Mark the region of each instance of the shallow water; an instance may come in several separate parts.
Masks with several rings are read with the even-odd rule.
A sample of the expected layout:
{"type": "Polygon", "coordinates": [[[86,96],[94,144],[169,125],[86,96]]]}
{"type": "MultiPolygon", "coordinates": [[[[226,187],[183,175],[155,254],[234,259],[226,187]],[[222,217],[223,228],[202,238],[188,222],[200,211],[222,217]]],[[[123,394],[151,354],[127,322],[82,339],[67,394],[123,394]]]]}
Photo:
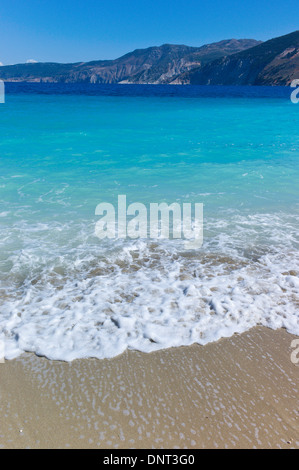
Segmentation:
{"type": "Polygon", "coordinates": [[[112,357],[130,348],[147,351],[197,342],[202,344],[246,330],[257,324],[278,328],[283,327],[299,335],[298,307],[299,303],[298,208],[299,177],[298,164],[298,138],[299,106],[290,103],[288,88],[244,87],[126,86],[17,85],[7,85],[6,104],[0,106],[0,291],[1,299],[0,330],[7,358],[15,357],[24,351],[32,351],[50,358],[70,360],[81,357],[112,357]],[[100,240],[95,236],[96,206],[101,202],[117,203],[117,196],[125,193],[128,203],[141,202],[147,205],[153,202],[204,203],[204,245],[197,250],[185,251],[183,240],[100,240]]]}

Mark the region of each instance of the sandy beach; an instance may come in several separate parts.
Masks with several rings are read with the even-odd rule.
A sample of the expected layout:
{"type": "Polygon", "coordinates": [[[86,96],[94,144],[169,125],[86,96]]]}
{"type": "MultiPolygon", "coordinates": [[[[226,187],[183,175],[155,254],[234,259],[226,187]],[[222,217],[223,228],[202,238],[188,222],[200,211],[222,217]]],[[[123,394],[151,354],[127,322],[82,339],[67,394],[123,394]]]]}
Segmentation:
{"type": "Polygon", "coordinates": [[[1,417],[0,440],[1,448],[224,448],[299,448],[299,409],[298,405],[299,365],[291,362],[291,342],[295,337],[284,330],[275,331],[262,327],[256,327],[248,332],[202,346],[178,347],[147,354],[134,351],[129,351],[113,359],[105,360],[87,359],[77,360],[70,363],[48,360],[29,353],[0,365],[0,409],[1,417]]]}

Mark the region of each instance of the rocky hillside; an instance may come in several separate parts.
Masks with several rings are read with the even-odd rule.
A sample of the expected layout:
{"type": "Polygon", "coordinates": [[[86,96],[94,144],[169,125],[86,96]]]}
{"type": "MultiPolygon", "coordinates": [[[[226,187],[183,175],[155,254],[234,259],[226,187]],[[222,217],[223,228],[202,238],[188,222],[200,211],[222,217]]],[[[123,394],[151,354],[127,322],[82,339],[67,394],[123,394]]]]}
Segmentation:
{"type": "Polygon", "coordinates": [[[232,55],[218,59],[209,63],[195,68],[190,71],[183,73],[171,83],[178,84],[222,85],[289,85],[293,79],[299,78],[299,30],[287,35],[272,39],[254,47],[232,55]]]}
{"type": "Polygon", "coordinates": [[[258,44],[258,41],[251,39],[244,39],[238,40],[232,39],[197,47],[190,47],[182,45],[172,45],[166,44],[159,47],[152,47],[145,49],[139,49],[129,53],[115,60],[85,62],[70,64],[48,63],[29,63],[0,67],[0,79],[7,81],[48,82],[63,82],[67,83],[76,82],[107,83],[169,83],[183,73],[199,66],[203,66],[213,60],[239,52],[258,44]]]}
{"type": "Polygon", "coordinates": [[[214,60],[249,48],[260,43],[258,41],[250,39],[242,39],[238,40],[232,39],[206,45],[199,48],[185,46],[165,45],[160,47],[152,48],[151,53],[155,55],[155,59],[150,65],[147,57],[147,63],[143,69],[138,72],[131,75],[125,80],[121,81],[124,83],[148,83],[155,84],[168,83],[172,81],[183,72],[191,70],[196,67],[204,65],[214,60]]]}

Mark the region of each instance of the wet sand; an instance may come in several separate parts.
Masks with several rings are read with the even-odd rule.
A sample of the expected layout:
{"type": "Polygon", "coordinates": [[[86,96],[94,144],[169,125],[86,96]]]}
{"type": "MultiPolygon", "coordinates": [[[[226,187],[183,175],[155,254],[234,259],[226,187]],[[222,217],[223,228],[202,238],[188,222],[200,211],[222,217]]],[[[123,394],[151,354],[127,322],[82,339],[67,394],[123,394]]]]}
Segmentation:
{"type": "Polygon", "coordinates": [[[282,330],[275,331],[262,327],[257,327],[245,333],[202,346],[195,345],[187,347],[173,348],[148,354],[130,351],[110,360],[82,359],[70,363],[51,361],[28,353],[16,359],[0,365],[0,447],[5,448],[241,448],[299,448],[299,364],[292,363],[290,356],[292,351],[291,342],[295,337],[282,330]]]}

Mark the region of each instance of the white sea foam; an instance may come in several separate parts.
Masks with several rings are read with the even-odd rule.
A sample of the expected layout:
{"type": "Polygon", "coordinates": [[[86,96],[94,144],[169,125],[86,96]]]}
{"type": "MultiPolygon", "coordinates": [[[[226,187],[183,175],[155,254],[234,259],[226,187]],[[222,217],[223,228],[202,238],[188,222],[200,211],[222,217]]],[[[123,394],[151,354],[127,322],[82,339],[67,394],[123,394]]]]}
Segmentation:
{"type": "Polygon", "coordinates": [[[244,331],[258,324],[274,328],[285,327],[290,333],[299,334],[298,308],[299,304],[299,257],[297,249],[298,219],[294,217],[277,215],[235,216],[207,222],[204,246],[196,252],[184,252],[182,240],[175,240],[156,243],[144,240],[99,242],[85,224],[68,227],[58,224],[49,227],[45,224],[28,225],[21,223],[12,230],[9,248],[6,241],[1,261],[1,297],[0,340],[4,340],[6,358],[10,359],[28,350],[52,359],[70,360],[83,357],[109,358],[119,354],[129,348],[148,352],[159,349],[195,343],[203,344],[244,331]]]}

